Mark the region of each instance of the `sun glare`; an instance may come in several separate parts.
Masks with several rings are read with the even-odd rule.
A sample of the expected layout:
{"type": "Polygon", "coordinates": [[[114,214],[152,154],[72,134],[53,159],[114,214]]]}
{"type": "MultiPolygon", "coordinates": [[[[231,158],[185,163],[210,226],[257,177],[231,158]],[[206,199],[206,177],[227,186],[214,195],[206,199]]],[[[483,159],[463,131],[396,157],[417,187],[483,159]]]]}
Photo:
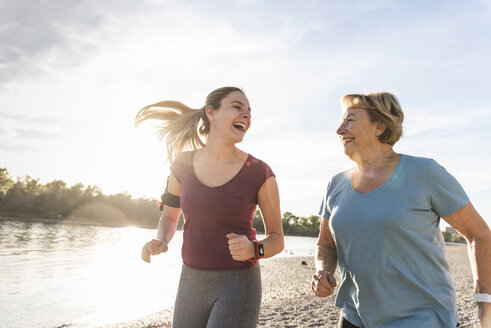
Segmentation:
{"type": "MultiPolygon", "coordinates": [[[[109,239],[117,241],[98,244],[89,267],[88,277],[90,286],[85,295],[87,303],[92,303],[95,311],[83,320],[92,323],[96,322],[101,325],[131,320],[139,317],[147,313],[155,312],[172,306],[180,273],[180,260],[178,254],[165,254],[152,259],[152,264],[144,263],[140,258],[142,244],[154,236],[154,230],[150,230],[131,227],[116,229],[118,236],[109,239]],[[155,291],[149,294],[149,290],[155,291]]],[[[169,253],[178,253],[178,248],[169,249],[169,253]]],[[[179,239],[174,243],[179,245],[179,239]]]]}

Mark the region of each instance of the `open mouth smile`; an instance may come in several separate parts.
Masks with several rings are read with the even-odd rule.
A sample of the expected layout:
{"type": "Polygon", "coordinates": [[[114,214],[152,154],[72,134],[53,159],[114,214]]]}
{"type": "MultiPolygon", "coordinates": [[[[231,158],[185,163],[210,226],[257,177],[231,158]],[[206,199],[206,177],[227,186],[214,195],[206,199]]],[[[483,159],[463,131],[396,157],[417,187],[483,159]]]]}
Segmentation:
{"type": "Polygon", "coordinates": [[[245,123],[241,122],[234,122],[233,124],[234,128],[235,128],[243,132],[245,132],[245,131],[247,127],[247,125],[245,123]]]}
{"type": "Polygon", "coordinates": [[[341,138],[341,140],[343,144],[344,145],[345,145],[354,140],[354,138],[350,137],[344,137],[346,138],[341,138]]]}

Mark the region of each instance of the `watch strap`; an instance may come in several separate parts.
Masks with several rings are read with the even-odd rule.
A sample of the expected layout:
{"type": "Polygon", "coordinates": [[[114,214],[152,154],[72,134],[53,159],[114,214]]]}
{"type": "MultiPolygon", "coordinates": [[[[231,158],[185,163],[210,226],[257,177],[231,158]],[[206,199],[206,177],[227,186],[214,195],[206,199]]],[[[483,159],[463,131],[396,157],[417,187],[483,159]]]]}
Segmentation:
{"type": "Polygon", "coordinates": [[[478,302],[484,302],[491,303],[491,295],[483,293],[479,293],[475,295],[475,301],[478,302]]]}
{"type": "Polygon", "coordinates": [[[255,255],[253,259],[256,260],[260,259],[264,257],[264,247],[262,243],[256,240],[252,240],[254,247],[255,255]]]}

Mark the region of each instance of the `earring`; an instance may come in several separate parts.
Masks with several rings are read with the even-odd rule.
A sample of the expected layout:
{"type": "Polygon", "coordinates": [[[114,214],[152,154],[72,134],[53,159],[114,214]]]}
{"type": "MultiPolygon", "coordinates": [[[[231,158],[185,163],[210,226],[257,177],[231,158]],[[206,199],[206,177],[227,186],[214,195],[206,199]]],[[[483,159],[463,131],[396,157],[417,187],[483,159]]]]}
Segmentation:
{"type": "Polygon", "coordinates": [[[378,131],[376,134],[377,138],[379,135],[378,131]]]}

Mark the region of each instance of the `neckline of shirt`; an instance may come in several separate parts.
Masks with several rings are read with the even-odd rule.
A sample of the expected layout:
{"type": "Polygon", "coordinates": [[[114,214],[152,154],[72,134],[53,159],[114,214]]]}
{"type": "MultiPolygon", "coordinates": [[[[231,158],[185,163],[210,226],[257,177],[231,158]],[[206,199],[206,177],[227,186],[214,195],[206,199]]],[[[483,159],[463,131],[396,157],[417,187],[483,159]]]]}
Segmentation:
{"type": "Polygon", "coordinates": [[[355,189],[352,184],[352,176],[354,169],[355,168],[351,169],[351,171],[348,177],[348,181],[351,192],[359,196],[365,197],[366,196],[372,195],[382,191],[393,182],[393,181],[397,176],[403,165],[406,159],[406,155],[401,153],[399,161],[396,167],[389,178],[380,186],[374,190],[365,193],[361,193],[355,190],[355,189]]]}
{"type": "Polygon", "coordinates": [[[203,183],[198,177],[195,171],[194,166],[194,159],[196,152],[196,151],[192,153],[191,162],[191,170],[194,177],[200,185],[201,185],[207,188],[212,189],[223,187],[227,185],[237,178],[239,176],[246,166],[251,166],[246,164],[250,162],[251,156],[248,152],[247,154],[247,158],[246,159],[237,173],[230,179],[224,183],[220,185],[216,186],[209,186],[203,183]]]}

